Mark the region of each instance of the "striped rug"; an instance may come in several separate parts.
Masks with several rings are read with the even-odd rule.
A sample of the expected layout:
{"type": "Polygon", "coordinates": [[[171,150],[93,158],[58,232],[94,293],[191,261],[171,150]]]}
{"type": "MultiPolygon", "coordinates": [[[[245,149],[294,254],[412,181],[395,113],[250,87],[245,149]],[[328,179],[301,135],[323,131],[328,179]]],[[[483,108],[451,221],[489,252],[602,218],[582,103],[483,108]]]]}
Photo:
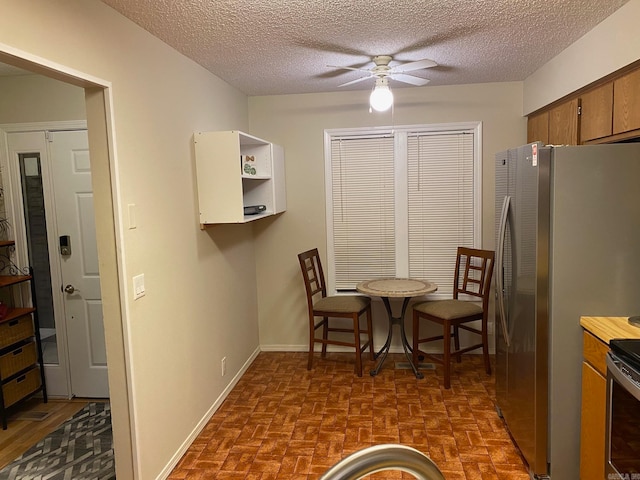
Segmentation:
{"type": "Polygon", "coordinates": [[[37,479],[58,480],[68,479],[79,480],[108,480],[115,479],[114,457],[110,409],[109,403],[96,403],[89,404],[20,457],[0,471],[0,480],[33,480],[37,479]]]}

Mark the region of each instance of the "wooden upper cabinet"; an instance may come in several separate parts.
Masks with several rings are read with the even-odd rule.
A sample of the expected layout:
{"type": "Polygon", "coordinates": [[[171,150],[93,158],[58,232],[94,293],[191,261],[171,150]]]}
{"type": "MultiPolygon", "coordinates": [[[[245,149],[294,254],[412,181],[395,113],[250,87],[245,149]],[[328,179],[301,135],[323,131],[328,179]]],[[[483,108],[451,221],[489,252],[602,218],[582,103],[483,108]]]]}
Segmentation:
{"type": "Polygon", "coordinates": [[[568,98],[574,97],[550,109],[548,105],[543,112],[528,116],[527,131],[527,143],[540,141],[545,144],[560,145],[596,144],[618,142],[640,138],[640,61],[634,65],[635,70],[624,69],[629,73],[612,75],[598,82],[605,82],[596,87],[586,87],[583,92],[577,91],[568,98]]]}
{"type": "Polygon", "coordinates": [[[544,112],[535,115],[529,116],[527,124],[527,143],[530,143],[539,141],[545,144],[549,144],[549,112],[544,112]]]}
{"type": "Polygon", "coordinates": [[[583,142],[612,135],[613,99],[613,82],[609,82],[582,95],[581,96],[580,142],[583,142]]]}
{"type": "Polygon", "coordinates": [[[577,98],[557,106],[549,111],[549,139],[548,143],[554,145],[578,145],[578,111],[579,101],[577,98]]]}
{"type": "Polygon", "coordinates": [[[631,130],[640,129],[640,68],[625,75],[614,81],[614,98],[613,121],[613,134],[623,133],[631,130]]]}

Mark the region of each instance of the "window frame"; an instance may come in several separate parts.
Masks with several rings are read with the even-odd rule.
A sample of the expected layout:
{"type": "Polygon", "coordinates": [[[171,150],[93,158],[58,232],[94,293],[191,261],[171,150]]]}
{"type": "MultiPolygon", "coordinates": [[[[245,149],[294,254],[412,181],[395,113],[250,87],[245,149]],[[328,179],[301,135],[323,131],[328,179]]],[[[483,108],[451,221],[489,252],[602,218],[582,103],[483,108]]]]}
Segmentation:
{"type": "MultiPolygon", "coordinates": [[[[474,218],[473,247],[480,248],[482,240],[482,200],[483,196],[482,179],[483,164],[482,153],[482,122],[464,122],[433,124],[325,129],[324,134],[325,188],[325,220],[327,239],[327,259],[325,271],[327,278],[328,293],[336,295],[353,293],[348,291],[336,291],[336,278],[333,221],[333,190],[331,156],[331,140],[337,137],[359,137],[389,135],[394,137],[394,170],[396,225],[396,277],[408,277],[409,267],[408,202],[408,144],[407,139],[410,134],[431,133],[464,132],[473,134],[473,214],[474,218]]],[[[447,298],[447,294],[437,292],[431,295],[432,298],[447,298]]]]}

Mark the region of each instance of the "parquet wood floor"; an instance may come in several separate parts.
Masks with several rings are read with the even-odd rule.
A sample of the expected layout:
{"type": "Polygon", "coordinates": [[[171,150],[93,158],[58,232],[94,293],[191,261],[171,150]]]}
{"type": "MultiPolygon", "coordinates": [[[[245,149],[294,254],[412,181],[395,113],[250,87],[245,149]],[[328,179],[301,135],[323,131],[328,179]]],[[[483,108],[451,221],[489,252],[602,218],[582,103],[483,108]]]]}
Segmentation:
{"type": "MultiPolygon", "coordinates": [[[[494,407],[494,377],[484,373],[481,355],[466,355],[458,365],[454,363],[450,391],[442,388],[442,367],[423,371],[425,378],[417,381],[410,369],[394,368],[394,362],[406,361],[403,355],[391,354],[377,377],[365,374],[360,378],[353,374],[353,354],[329,353],[326,359],[315,358],[313,370],[306,371],[306,353],[262,352],[256,359],[190,447],[170,476],[169,480],[245,479],[250,480],[316,480],[339,460],[356,451],[375,444],[398,443],[416,448],[434,460],[448,480],[529,480],[525,466],[494,407]]],[[[412,475],[396,471],[374,473],[370,478],[383,479],[411,479],[412,475]]],[[[367,360],[364,371],[368,372],[375,364],[367,360]]]]}
{"type": "Polygon", "coordinates": [[[66,420],[82,409],[88,402],[88,400],[75,398],[71,400],[49,399],[48,403],[43,403],[41,398],[34,397],[28,400],[17,409],[13,410],[8,419],[8,430],[0,430],[0,468],[4,467],[23,454],[31,447],[56,429],[66,420]],[[34,414],[39,413],[50,413],[44,420],[39,421],[23,419],[23,415],[34,414]]]}

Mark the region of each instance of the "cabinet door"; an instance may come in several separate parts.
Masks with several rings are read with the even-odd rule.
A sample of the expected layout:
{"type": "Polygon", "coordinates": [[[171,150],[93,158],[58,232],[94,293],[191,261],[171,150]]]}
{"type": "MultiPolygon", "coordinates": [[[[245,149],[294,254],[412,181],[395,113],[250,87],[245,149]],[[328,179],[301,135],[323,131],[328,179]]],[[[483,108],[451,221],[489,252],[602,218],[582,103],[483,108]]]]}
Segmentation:
{"type": "Polygon", "coordinates": [[[604,466],[605,458],[605,434],[606,412],[606,379],[587,363],[583,361],[582,371],[581,430],[580,463],[580,480],[601,480],[605,478],[604,466]]]}
{"type": "Polygon", "coordinates": [[[556,107],[549,111],[549,144],[556,145],[578,145],[578,99],[574,99],[556,107]]]}
{"type": "Polygon", "coordinates": [[[534,115],[528,117],[527,128],[527,143],[531,143],[539,141],[545,144],[549,144],[549,112],[545,112],[534,115]]]}
{"type": "Polygon", "coordinates": [[[587,141],[611,135],[612,131],[613,103],[613,82],[608,83],[586,93],[581,96],[580,140],[583,143],[587,141]]]}
{"type": "Polygon", "coordinates": [[[616,134],[636,129],[640,129],[640,68],[614,81],[614,98],[613,121],[613,133],[616,134]]]}

